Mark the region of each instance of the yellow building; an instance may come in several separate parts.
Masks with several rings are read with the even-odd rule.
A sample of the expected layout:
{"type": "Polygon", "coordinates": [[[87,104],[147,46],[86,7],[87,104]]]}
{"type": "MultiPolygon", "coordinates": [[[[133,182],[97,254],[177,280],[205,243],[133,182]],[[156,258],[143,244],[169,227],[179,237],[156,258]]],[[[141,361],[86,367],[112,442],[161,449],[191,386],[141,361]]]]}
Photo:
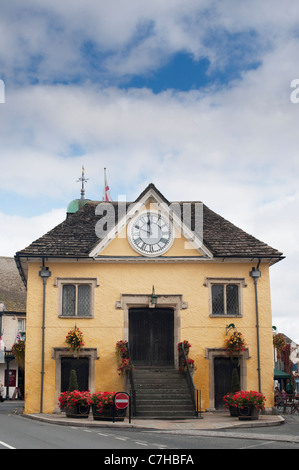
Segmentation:
{"type": "Polygon", "coordinates": [[[241,389],[262,391],[267,399],[267,407],[273,406],[273,354],[269,267],[283,258],[281,253],[238,228],[199,202],[169,202],[151,183],[133,203],[100,202],[88,201],[62,223],[16,255],[16,261],[27,289],[27,321],[25,377],[25,413],[52,413],[58,409],[57,403],[60,392],[66,390],[70,368],[76,367],[81,389],[116,391],[122,390],[128,385],[124,377],[117,372],[116,341],[128,340],[136,374],[150,368],[156,370],[169,367],[177,371],[179,367],[178,343],[187,340],[191,345],[189,357],[193,359],[196,367],[193,379],[196,388],[201,391],[201,406],[203,411],[223,408],[222,396],[231,389],[232,368],[237,368],[241,389]],[[71,356],[65,342],[66,334],[77,326],[84,334],[84,344],[78,359],[71,356]],[[226,341],[234,331],[242,332],[247,348],[233,359],[228,356],[225,346],[226,341]]]}

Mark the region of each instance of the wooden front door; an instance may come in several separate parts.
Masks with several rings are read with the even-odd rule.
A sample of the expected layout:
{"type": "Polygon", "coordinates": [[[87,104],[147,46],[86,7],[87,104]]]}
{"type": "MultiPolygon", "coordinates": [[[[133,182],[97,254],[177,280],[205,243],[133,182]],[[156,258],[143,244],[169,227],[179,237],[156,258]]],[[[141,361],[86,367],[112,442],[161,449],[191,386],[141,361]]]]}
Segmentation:
{"type": "Polygon", "coordinates": [[[159,366],[174,365],[174,313],[172,309],[152,308],[131,308],[129,311],[129,344],[133,365],[159,366]]]}
{"type": "Polygon", "coordinates": [[[87,357],[76,358],[72,357],[61,357],[61,392],[67,391],[69,386],[70,372],[73,368],[76,372],[78,384],[78,389],[81,391],[85,391],[89,390],[89,358],[87,357]]]}
{"type": "Polygon", "coordinates": [[[234,357],[232,361],[231,358],[216,357],[214,360],[214,374],[215,396],[215,408],[219,410],[224,409],[223,396],[228,393],[232,391],[232,383],[233,369],[236,368],[238,372],[238,376],[240,381],[240,367],[238,364],[238,359],[234,357]]]}

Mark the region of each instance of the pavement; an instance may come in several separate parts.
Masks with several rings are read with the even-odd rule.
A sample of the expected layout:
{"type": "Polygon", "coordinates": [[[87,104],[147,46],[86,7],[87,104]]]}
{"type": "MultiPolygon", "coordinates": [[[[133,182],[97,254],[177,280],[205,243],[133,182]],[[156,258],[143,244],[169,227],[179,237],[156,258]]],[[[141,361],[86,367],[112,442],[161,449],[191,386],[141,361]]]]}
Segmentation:
{"type": "Polygon", "coordinates": [[[77,419],[67,418],[65,413],[41,414],[29,414],[23,415],[24,417],[41,421],[47,423],[57,424],[66,426],[108,428],[106,427],[117,428],[135,428],[149,429],[159,431],[186,431],[230,429],[241,428],[257,428],[269,426],[278,426],[284,423],[284,419],[281,415],[267,414],[261,414],[258,420],[250,420],[242,421],[237,418],[230,416],[229,412],[206,412],[201,414],[201,418],[159,420],[161,419],[145,419],[131,418],[131,424],[127,416],[123,421],[111,422],[113,421],[97,421],[93,420],[92,413],[86,418],[77,419]]]}

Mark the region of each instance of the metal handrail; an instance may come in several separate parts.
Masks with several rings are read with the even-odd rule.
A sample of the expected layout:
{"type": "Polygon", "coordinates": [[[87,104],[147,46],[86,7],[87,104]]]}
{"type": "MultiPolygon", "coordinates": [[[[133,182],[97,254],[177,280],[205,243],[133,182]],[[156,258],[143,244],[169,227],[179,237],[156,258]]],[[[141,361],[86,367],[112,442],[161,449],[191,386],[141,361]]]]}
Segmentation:
{"type": "Polygon", "coordinates": [[[130,353],[129,342],[126,343],[127,354],[129,359],[130,365],[129,375],[131,391],[131,399],[132,411],[133,416],[137,415],[136,414],[136,400],[135,385],[134,372],[134,368],[131,361],[130,353]]]}
{"type": "Polygon", "coordinates": [[[194,415],[198,418],[202,419],[201,412],[201,390],[197,389],[195,386],[188,361],[183,345],[181,345],[182,356],[180,356],[180,368],[184,369],[183,368],[183,359],[185,362],[187,370],[185,374],[186,380],[188,385],[192,400],[194,408],[194,415]]]}

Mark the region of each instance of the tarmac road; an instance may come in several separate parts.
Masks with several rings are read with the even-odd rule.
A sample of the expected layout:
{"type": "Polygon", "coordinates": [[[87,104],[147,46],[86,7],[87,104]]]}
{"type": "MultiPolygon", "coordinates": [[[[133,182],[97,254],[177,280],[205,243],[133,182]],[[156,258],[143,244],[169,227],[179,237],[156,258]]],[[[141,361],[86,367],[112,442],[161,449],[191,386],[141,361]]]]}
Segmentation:
{"type": "MultiPolygon", "coordinates": [[[[153,459],[158,455],[181,455],[190,451],[194,462],[198,457],[197,449],[299,449],[299,415],[284,415],[285,423],[281,425],[251,428],[236,428],[213,430],[187,429],[180,429],[179,423],[176,429],[153,429],[138,427],[100,427],[68,425],[64,426],[58,424],[29,419],[21,415],[23,404],[16,402],[5,402],[0,404],[0,449],[102,449],[101,456],[111,459],[119,455],[141,455],[154,455],[153,459]],[[121,454],[117,453],[121,450],[121,454]]],[[[148,462],[146,458],[139,461],[140,465],[148,462]]],[[[153,463],[158,464],[154,459],[153,463]]]]}

